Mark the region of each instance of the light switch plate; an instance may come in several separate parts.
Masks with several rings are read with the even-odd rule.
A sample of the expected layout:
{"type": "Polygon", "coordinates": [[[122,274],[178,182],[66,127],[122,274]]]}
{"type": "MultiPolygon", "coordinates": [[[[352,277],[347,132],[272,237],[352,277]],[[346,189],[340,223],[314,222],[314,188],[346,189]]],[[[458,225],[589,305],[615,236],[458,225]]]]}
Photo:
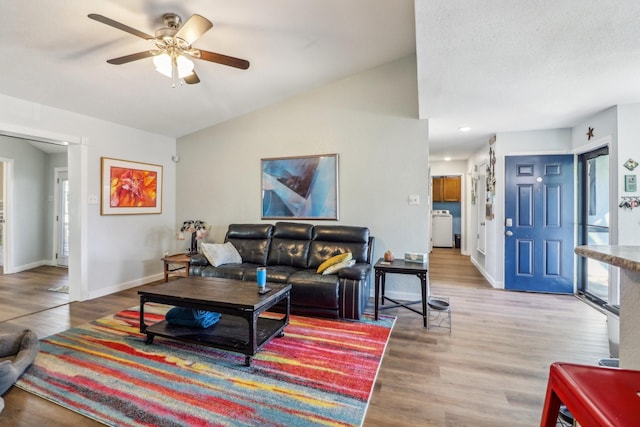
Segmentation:
{"type": "Polygon", "coordinates": [[[419,195],[409,195],[408,199],[408,203],[411,205],[419,205],[420,203],[419,195]]]}
{"type": "Polygon", "coordinates": [[[88,198],[88,203],[91,204],[98,204],[98,196],[96,195],[89,195],[88,198]]]}

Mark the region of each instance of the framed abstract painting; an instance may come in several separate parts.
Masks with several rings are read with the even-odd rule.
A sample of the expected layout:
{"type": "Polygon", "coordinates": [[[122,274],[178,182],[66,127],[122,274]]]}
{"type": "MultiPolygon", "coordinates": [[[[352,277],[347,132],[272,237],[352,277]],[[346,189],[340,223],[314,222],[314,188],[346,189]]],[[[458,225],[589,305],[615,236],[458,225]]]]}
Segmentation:
{"type": "Polygon", "coordinates": [[[162,213],[162,166],[117,159],[101,157],[101,215],[157,214],[162,213]]]}
{"type": "Polygon", "coordinates": [[[338,154],[333,154],[277,158],[267,158],[261,160],[261,185],[262,219],[299,219],[338,220],[338,154]]]}

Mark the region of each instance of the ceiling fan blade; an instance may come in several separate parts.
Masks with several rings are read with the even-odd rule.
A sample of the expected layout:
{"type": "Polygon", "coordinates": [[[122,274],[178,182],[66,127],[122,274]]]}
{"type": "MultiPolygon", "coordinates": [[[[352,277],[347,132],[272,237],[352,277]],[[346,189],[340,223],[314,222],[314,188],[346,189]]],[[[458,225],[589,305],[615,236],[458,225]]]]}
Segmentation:
{"type": "Polygon", "coordinates": [[[179,38],[187,42],[188,45],[190,45],[194,42],[212,27],[213,25],[209,20],[198,14],[194,14],[183,24],[176,34],[175,37],[179,38]]]}
{"type": "Polygon", "coordinates": [[[134,61],[151,57],[156,55],[160,51],[145,51],[107,60],[108,63],[116,65],[120,65],[134,61]]]}
{"type": "Polygon", "coordinates": [[[220,54],[207,51],[199,49],[199,55],[192,55],[196,58],[237,68],[242,69],[248,69],[250,65],[249,61],[242,59],[220,54]]]}
{"type": "Polygon", "coordinates": [[[193,73],[183,79],[186,84],[196,84],[200,82],[200,80],[194,70],[193,73]]]}
{"type": "Polygon", "coordinates": [[[155,37],[143,32],[111,19],[99,14],[89,14],[88,17],[92,19],[115,28],[129,33],[133,35],[137,36],[146,40],[151,40],[155,38],[155,37]]]}

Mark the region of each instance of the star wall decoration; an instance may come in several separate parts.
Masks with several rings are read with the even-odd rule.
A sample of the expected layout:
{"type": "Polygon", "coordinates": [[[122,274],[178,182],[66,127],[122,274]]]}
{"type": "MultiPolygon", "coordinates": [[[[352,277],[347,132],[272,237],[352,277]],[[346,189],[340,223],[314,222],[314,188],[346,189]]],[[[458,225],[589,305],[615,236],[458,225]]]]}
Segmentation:
{"type": "Polygon", "coordinates": [[[588,131],[586,134],[588,136],[588,140],[589,140],[594,137],[594,129],[590,127],[589,126],[588,131]]]}

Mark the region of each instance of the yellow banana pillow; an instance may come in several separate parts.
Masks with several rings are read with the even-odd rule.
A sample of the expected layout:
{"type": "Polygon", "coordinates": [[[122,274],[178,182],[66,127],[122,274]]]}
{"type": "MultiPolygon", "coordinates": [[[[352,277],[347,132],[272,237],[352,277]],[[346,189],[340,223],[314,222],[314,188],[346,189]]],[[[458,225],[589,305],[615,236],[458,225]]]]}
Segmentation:
{"type": "Polygon", "coordinates": [[[335,264],[342,262],[347,261],[352,259],[352,252],[347,252],[342,254],[337,255],[330,258],[321,263],[317,269],[317,273],[321,273],[329,267],[335,264]]]}

